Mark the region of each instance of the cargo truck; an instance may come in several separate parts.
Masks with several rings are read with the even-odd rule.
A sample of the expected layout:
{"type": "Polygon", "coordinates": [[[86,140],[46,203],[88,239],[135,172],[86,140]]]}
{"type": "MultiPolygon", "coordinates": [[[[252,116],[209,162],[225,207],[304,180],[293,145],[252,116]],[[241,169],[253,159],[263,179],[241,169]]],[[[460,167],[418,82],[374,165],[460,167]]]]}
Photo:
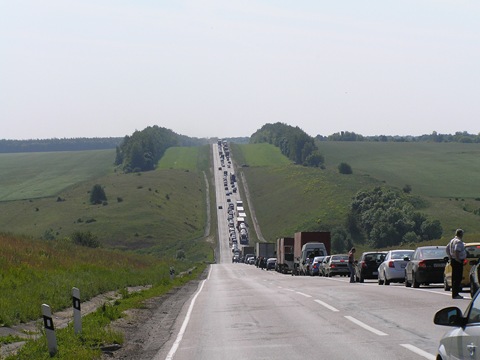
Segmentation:
{"type": "Polygon", "coordinates": [[[292,275],[297,275],[301,273],[305,274],[308,270],[306,265],[308,265],[307,258],[318,252],[318,256],[327,255],[331,253],[331,241],[330,232],[298,232],[294,234],[294,250],[293,248],[294,261],[292,275]],[[309,247],[303,248],[306,243],[317,243],[309,247]],[[302,259],[302,250],[307,250],[303,252],[304,259],[302,259]],[[326,252],[325,254],[320,254],[319,251],[326,252]],[[318,245],[319,243],[324,245],[322,246],[318,245]]]}
{"type": "Polygon", "coordinates": [[[266,259],[275,257],[276,253],[276,244],[274,243],[262,243],[258,242],[257,244],[256,242],[256,251],[255,253],[257,257],[262,257],[266,259]]]}
{"type": "Polygon", "coordinates": [[[276,254],[277,260],[275,270],[285,274],[293,271],[294,261],[294,253],[293,249],[294,243],[294,238],[290,237],[286,237],[282,238],[278,238],[276,242],[276,254]]]}

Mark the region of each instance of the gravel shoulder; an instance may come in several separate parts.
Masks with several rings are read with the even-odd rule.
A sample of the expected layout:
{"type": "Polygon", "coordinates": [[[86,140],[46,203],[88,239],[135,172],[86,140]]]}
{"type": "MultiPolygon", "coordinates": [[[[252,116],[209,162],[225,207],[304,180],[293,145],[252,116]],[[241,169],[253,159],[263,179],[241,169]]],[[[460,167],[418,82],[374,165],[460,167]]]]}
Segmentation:
{"type": "Polygon", "coordinates": [[[181,287],[173,289],[164,295],[150,299],[144,302],[144,307],[140,309],[132,309],[126,312],[124,317],[112,323],[112,328],[123,333],[125,337],[124,343],[118,350],[104,352],[102,359],[121,359],[150,360],[154,358],[157,353],[163,349],[165,345],[178,331],[177,326],[179,327],[177,320],[184,307],[189,301],[198,288],[201,281],[206,278],[209,269],[207,268],[198,279],[189,282],[181,287]]]}

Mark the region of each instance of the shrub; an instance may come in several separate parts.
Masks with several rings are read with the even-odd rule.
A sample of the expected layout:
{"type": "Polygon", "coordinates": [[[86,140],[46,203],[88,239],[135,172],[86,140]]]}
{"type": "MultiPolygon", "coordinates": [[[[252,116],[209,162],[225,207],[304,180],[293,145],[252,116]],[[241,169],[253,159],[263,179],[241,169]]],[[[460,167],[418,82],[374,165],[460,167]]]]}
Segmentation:
{"type": "Polygon", "coordinates": [[[102,186],[98,184],[95,184],[90,192],[90,203],[94,205],[98,204],[102,204],[103,202],[107,200],[107,198],[104,190],[102,186]]]}
{"type": "Polygon", "coordinates": [[[343,162],[338,165],[338,167],[339,173],[344,174],[352,174],[353,172],[351,166],[348,164],[343,162]]]}
{"type": "Polygon", "coordinates": [[[97,237],[90,232],[77,232],[79,231],[72,233],[71,238],[72,242],[78,245],[93,248],[97,248],[101,245],[100,244],[98,240],[97,237]]]}

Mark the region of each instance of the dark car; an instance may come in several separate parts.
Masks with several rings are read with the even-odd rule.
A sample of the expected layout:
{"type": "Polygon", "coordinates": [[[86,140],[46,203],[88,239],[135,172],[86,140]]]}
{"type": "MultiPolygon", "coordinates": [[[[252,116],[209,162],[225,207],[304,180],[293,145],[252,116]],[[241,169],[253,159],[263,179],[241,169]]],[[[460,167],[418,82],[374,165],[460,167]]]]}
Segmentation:
{"type": "Polygon", "coordinates": [[[432,283],[444,283],[444,270],[448,258],[446,252],[446,246],[423,246],[416,249],[406,266],[405,271],[405,286],[408,287],[412,286],[418,288],[421,284],[428,285],[432,283]]]}
{"type": "Polygon", "coordinates": [[[335,275],[339,275],[348,276],[350,273],[348,266],[348,255],[346,254],[343,254],[339,255],[332,255],[329,260],[325,268],[325,276],[330,277],[334,276],[335,275]]]}
{"type": "Polygon", "coordinates": [[[470,285],[470,293],[472,298],[474,297],[476,293],[480,288],[480,264],[476,263],[478,264],[472,266],[469,273],[470,285]]]}
{"type": "Polygon", "coordinates": [[[364,282],[364,279],[378,279],[378,268],[380,264],[384,261],[387,252],[363,252],[355,267],[356,282],[364,282]]]}

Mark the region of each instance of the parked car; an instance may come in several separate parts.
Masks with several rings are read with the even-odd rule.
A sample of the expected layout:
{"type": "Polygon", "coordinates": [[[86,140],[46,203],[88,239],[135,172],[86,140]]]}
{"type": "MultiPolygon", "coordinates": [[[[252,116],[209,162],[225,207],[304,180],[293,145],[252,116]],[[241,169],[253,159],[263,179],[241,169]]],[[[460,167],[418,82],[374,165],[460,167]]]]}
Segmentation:
{"type": "MultiPolygon", "coordinates": [[[[480,243],[466,243],[465,248],[467,253],[467,257],[464,262],[462,279],[461,286],[464,287],[470,287],[470,271],[473,265],[476,265],[480,257],[480,243]]],[[[445,291],[450,291],[452,284],[452,268],[450,262],[447,262],[444,271],[444,287],[445,291]]]]}
{"type": "Polygon", "coordinates": [[[363,283],[365,279],[378,279],[378,267],[383,261],[387,253],[385,252],[364,252],[358,261],[355,266],[355,277],[357,282],[363,283]]]}
{"type": "Polygon", "coordinates": [[[326,272],[325,270],[327,265],[330,258],[330,256],[325,256],[321,263],[320,262],[319,269],[319,276],[326,276],[326,272]]]}
{"type": "Polygon", "coordinates": [[[385,257],[384,261],[379,265],[378,270],[378,285],[388,285],[393,282],[405,282],[405,269],[408,262],[405,258],[411,258],[415,250],[390,250],[385,257]]]}
{"type": "Polygon", "coordinates": [[[347,276],[351,275],[348,266],[348,255],[346,254],[342,254],[340,255],[331,255],[329,260],[326,266],[325,271],[326,276],[331,277],[335,275],[347,276]]]}
{"type": "Polygon", "coordinates": [[[266,270],[268,270],[273,269],[274,271],[276,264],[276,258],[268,258],[267,261],[266,266],[266,270]]]}
{"type": "Polygon", "coordinates": [[[421,247],[418,247],[413,254],[405,269],[405,286],[408,287],[412,286],[418,288],[421,284],[428,285],[431,283],[443,283],[443,278],[444,270],[447,260],[447,256],[445,250],[446,246],[425,246],[421,247]]]}
{"type": "Polygon", "coordinates": [[[452,329],[445,333],[441,339],[438,349],[437,360],[462,359],[478,359],[479,355],[477,350],[480,345],[480,298],[478,293],[473,297],[464,314],[459,307],[449,307],[439,310],[434,316],[433,324],[452,327],[452,329]]]}
{"type": "Polygon", "coordinates": [[[316,256],[318,257],[314,257],[312,264],[310,265],[309,272],[310,276],[317,276],[319,275],[320,265],[323,260],[326,257],[324,256],[316,256]]]}

